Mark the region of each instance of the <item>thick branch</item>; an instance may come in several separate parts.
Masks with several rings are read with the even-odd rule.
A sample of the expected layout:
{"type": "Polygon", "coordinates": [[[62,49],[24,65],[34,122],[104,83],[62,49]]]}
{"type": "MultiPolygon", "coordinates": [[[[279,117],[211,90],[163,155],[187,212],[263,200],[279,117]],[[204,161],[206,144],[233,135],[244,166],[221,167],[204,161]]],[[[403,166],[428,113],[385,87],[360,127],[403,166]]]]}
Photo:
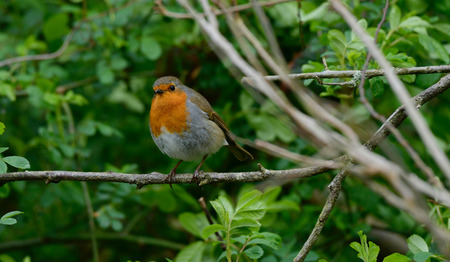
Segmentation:
{"type": "MultiPolygon", "coordinates": [[[[0,176],[0,183],[6,183],[16,181],[23,181],[27,180],[51,182],[70,181],[108,182],[118,182],[122,183],[135,184],[140,188],[145,185],[152,184],[168,184],[165,180],[167,176],[157,172],[153,172],[149,174],[130,174],[107,172],[86,172],[64,171],[26,171],[24,172],[7,173],[0,176]]],[[[200,185],[224,182],[253,182],[271,179],[275,180],[286,179],[306,178],[327,172],[330,168],[321,166],[284,170],[269,170],[260,166],[260,171],[227,173],[222,173],[212,172],[199,174],[200,185]]],[[[190,183],[192,178],[192,174],[177,174],[171,182],[173,184],[190,183]]]]}

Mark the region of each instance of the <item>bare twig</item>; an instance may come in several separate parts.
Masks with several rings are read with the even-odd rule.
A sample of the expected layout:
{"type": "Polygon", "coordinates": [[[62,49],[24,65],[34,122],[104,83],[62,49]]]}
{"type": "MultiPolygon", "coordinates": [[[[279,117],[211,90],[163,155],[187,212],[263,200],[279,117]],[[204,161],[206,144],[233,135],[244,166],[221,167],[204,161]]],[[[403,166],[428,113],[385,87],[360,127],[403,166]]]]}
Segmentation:
{"type": "MultiPolygon", "coordinates": [[[[418,167],[428,178],[429,182],[435,185],[435,186],[442,187],[442,185],[433,172],[431,168],[426,165],[417,153],[413,148],[403,136],[396,128],[391,126],[384,116],[378,113],[375,109],[370,103],[365,95],[365,90],[364,86],[366,77],[365,73],[367,70],[371,57],[370,52],[367,56],[365,63],[361,72],[361,78],[360,83],[358,89],[360,92],[360,102],[364,105],[371,115],[374,118],[383,123],[386,123],[386,125],[397,140],[406,150],[414,161],[418,167]]],[[[386,0],[386,3],[383,12],[382,18],[378,25],[375,33],[374,42],[376,43],[379,32],[381,28],[385,21],[387,12],[389,5],[389,0],[386,0]]]]}
{"type": "Polygon", "coordinates": [[[347,175],[346,171],[340,171],[333,180],[329,187],[330,189],[330,193],[327,199],[314,227],[307,240],[304,244],[302,248],[294,259],[293,261],[298,262],[303,261],[311,250],[314,244],[321,232],[335,204],[338,197],[339,197],[342,186],[343,181],[347,175]]]}
{"type": "Polygon", "coordinates": [[[358,24],[356,19],[339,0],[330,0],[330,2],[333,7],[344,19],[352,29],[360,38],[364,43],[374,58],[385,71],[387,80],[390,84],[392,89],[404,106],[409,116],[419,135],[423,141],[427,149],[442,171],[450,181],[450,162],[449,160],[443,151],[438,145],[436,139],[420,113],[416,109],[412,103],[410,95],[403,84],[395,73],[392,67],[376,45],[373,42],[371,38],[359,24],[358,24]]]}
{"type": "MultiPolygon", "coordinates": [[[[307,73],[289,74],[287,76],[292,79],[303,80],[309,79],[324,78],[351,78],[356,74],[362,72],[359,70],[344,70],[340,71],[330,70],[326,70],[322,72],[307,73]]],[[[450,73],[450,65],[441,65],[437,66],[412,67],[400,68],[393,68],[394,72],[398,75],[428,74],[443,73],[450,73]]],[[[382,69],[374,69],[370,70],[367,70],[365,76],[368,78],[376,77],[385,75],[385,71],[382,69]]],[[[267,80],[274,81],[280,81],[282,76],[276,75],[271,75],[263,77],[267,80]]],[[[241,82],[250,82],[252,79],[249,77],[244,77],[241,82]]]]}
{"type": "MultiPolygon", "coordinates": [[[[200,197],[198,200],[203,211],[210,225],[214,224],[210,213],[207,207],[204,197],[200,197]]],[[[219,232],[215,232],[215,234],[218,240],[221,241],[220,245],[223,251],[224,251],[226,250],[226,246],[222,237],[219,232]]]]}
{"type": "MultiPolygon", "coordinates": [[[[330,185],[330,193],[313,230],[305,243],[299,252],[294,261],[298,262],[304,260],[306,256],[311,250],[332,210],[339,194],[339,192],[343,179],[345,179],[346,173],[342,170],[335,178],[330,185]],[[337,187],[339,190],[336,191],[337,187]]],[[[450,74],[444,77],[437,83],[413,98],[414,103],[416,107],[419,107],[433,98],[444,92],[450,88],[450,74]]],[[[366,148],[372,151],[376,148],[379,143],[389,135],[390,131],[385,124],[365,143],[366,148]]],[[[393,127],[398,127],[407,117],[403,105],[393,113],[387,120],[393,127]]],[[[421,180],[413,178],[411,186],[415,185],[417,190],[419,186],[423,186],[423,183],[417,183],[421,180]]],[[[448,196],[445,194],[444,199],[448,196]]],[[[424,191],[419,189],[419,191],[424,191]]]]}
{"type": "MultiPolygon", "coordinates": [[[[170,11],[163,5],[162,0],[155,0],[155,6],[154,8],[163,15],[165,16],[174,18],[179,19],[193,19],[194,17],[193,15],[186,13],[179,13],[170,11]]],[[[214,15],[221,15],[225,13],[226,12],[239,12],[247,9],[251,9],[253,6],[252,2],[247,4],[244,4],[230,7],[225,10],[227,11],[219,10],[213,10],[214,15]]],[[[257,2],[258,5],[262,7],[275,5],[281,3],[294,1],[296,0],[271,0],[269,1],[261,2],[257,2]]],[[[203,16],[205,14],[198,14],[203,16]]]]}
{"type": "MultiPolygon", "coordinates": [[[[22,239],[18,241],[13,241],[7,242],[3,241],[0,244],[0,251],[12,250],[17,249],[22,250],[25,248],[32,247],[40,245],[47,245],[50,243],[55,243],[59,244],[67,242],[86,241],[90,241],[90,234],[85,233],[82,233],[71,236],[72,235],[57,235],[47,236],[35,238],[26,239],[22,239]]],[[[175,250],[181,250],[185,246],[182,244],[170,241],[163,239],[153,238],[145,236],[133,235],[118,233],[108,233],[104,232],[102,233],[97,233],[97,239],[105,241],[121,241],[134,243],[142,245],[149,245],[167,248],[175,250]]]]}

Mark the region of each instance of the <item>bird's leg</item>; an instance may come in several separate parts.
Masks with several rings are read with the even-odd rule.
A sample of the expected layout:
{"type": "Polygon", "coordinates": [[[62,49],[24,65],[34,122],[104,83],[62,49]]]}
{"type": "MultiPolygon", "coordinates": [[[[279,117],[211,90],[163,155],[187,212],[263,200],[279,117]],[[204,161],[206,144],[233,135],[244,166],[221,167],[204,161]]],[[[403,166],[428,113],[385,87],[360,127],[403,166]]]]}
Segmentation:
{"type": "Polygon", "coordinates": [[[176,170],[177,168],[183,160],[180,160],[176,165],[170,172],[169,174],[164,181],[164,182],[168,182],[172,190],[173,190],[172,184],[172,180],[176,173],[176,170]]]}
{"type": "Polygon", "coordinates": [[[197,168],[195,169],[194,174],[191,180],[191,183],[195,183],[198,184],[198,177],[199,171],[202,165],[206,159],[208,155],[207,153],[203,158],[201,162],[197,168]]]}

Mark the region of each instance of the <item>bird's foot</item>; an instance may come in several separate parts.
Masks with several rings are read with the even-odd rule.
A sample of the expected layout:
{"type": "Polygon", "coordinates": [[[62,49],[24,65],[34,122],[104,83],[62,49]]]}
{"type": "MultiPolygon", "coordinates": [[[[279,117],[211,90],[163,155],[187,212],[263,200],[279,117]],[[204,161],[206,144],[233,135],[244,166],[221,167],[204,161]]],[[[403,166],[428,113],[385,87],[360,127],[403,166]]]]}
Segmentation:
{"type": "Polygon", "coordinates": [[[190,183],[194,183],[198,185],[199,185],[199,177],[198,177],[201,172],[204,172],[200,170],[195,169],[197,170],[194,171],[194,174],[190,182],[190,183]]]}
{"type": "Polygon", "coordinates": [[[176,172],[173,168],[170,173],[168,175],[164,180],[164,182],[168,183],[171,189],[173,190],[172,183],[173,178],[176,174],[176,172]]]}

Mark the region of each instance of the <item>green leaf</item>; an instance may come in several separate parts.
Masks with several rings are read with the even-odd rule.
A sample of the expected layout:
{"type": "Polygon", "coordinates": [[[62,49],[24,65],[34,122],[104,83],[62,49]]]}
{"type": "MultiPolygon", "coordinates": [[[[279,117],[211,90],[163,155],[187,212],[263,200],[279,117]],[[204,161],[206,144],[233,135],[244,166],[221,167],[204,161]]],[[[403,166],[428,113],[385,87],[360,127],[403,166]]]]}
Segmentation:
{"type": "Polygon", "coordinates": [[[141,43],[140,47],[141,51],[148,59],[153,60],[157,60],[162,54],[162,49],[160,45],[153,37],[149,36],[144,36],[141,41],[141,43]]]}
{"type": "Polygon", "coordinates": [[[179,215],[178,219],[181,224],[187,231],[196,236],[202,238],[202,229],[206,227],[207,226],[207,222],[204,214],[202,213],[198,214],[194,214],[189,212],[186,212],[179,215]]]}
{"type": "Polygon", "coordinates": [[[2,160],[0,160],[0,174],[5,174],[7,171],[7,167],[6,163],[2,160]]]}
{"type": "Polygon", "coordinates": [[[9,84],[0,82],[0,95],[6,96],[10,101],[14,101],[16,100],[15,91],[13,86],[9,84]]]}
{"type": "Polygon", "coordinates": [[[210,235],[215,233],[219,231],[226,231],[226,229],[223,225],[219,224],[213,224],[204,228],[201,234],[201,238],[202,237],[205,239],[209,237],[210,235]]]}
{"type": "Polygon", "coordinates": [[[106,61],[102,60],[100,60],[96,65],[96,74],[99,79],[101,83],[107,85],[107,84],[111,84],[114,82],[114,78],[115,78],[113,70],[107,65],[106,61]]]}
{"type": "Polygon", "coordinates": [[[258,259],[264,255],[264,252],[262,248],[258,246],[254,246],[244,250],[244,252],[250,259],[254,259],[254,260],[258,259]]]}
{"type": "Polygon", "coordinates": [[[179,252],[175,259],[173,260],[176,262],[201,262],[202,260],[203,252],[205,248],[205,244],[201,241],[197,241],[187,246],[179,252]]]}
{"type": "Polygon", "coordinates": [[[0,134],[1,136],[4,132],[6,127],[5,127],[4,123],[0,122],[0,134]]]}
{"type": "Polygon", "coordinates": [[[109,102],[119,103],[123,103],[128,109],[137,113],[141,113],[144,112],[145,108],[144,104],[141,101],[136,95],[128,91],[127,88],[126,84],[122,81],[120,81],[108,98],[109,102]]]}
{"type": "Polygon", "coordinates": [[[341,31],[334,29],[333,29],[328,32],[328,41],[329,39],[331,49],[336,53],[336,55],[340,60],[344,58],[345,54],[347,41],[344,35],[341,31]]]}
{"type": "Polygon", "coordinates": [[[401,28],[405,28],[414,29],[418,27],[429,27],[430,25],[428,22],[417,16],[413,16],[409,17],[400,23],[399,26],[401,28]]]}
{"type": "Polygon", "coordinates": [[[419,252],[414,254],[414,260],[417,262],[424,262],[428,260],[433,254],[429,252],[419,252]]]}
{"type": "Polygon", "coordinates": [[[450,36],[450,24],[446,23],[436,23],[438,24],[434,24],[433,27],[440,32],[445,34],[449,36],[450,36]]]}
{"type": "Polygon", "coordinates": [[[239,213],[240,210],[247,208],[255,203],[260,200],[262,194],[261,192],[257,190],[253,190],[244,194],[239,200],[237,204],[236,211],[236,213],[239,213]]]}
{"type": "Polygon", "coordinates": [[[246,112],[250,109],[253,104],[255,100],[253,98],[247,91],[243,90],[240,95],[239,98],[239,104],[242,109],[242,111],[246,112]]]}
{"type": "Polygon", "coordinates": [[[222,206],[223,207],[225,212],[225,217],[228,225],[229,220],[230,222],[231,217],[234,213],[234,210],[231,204],[228,199],[224,196],[219,196],[217,200],[222,206]]]}
{"type": "Polygon", "coordinates": [[[384,85],[383,81],[379,78],[373,78],[369,79],[370,86],[372,93],[375,98],[381,97],[384,93],[384,85]]]}
{"type": "Polygon", "coordinates": [[[23,212],[19,211],[11,211],[4,215],[0,218],[0,224],[8,225],[12,225],[17,223],[17,220],[13,218],[11,218],[20,214],[23,214],[23,212]]]}
{"type": "Polygon", "coordinates": [[[388,21],[390,25],[391,30],[392,30],[398,27],[400,23],[401,17],[401,12],[400,8],[396,5],[395,5],[391,7],[388,19],[388,21]]]}
{"type": "Polygon", "coordinates": [[[234,219],[231,224],[230,229],[233,229],[243,227],[258,228],[262,225],[259,222],[249,218],[243,218],[239,219],[234,219]]]}
{"type": "Polygon", "coordinates": [[[415,234],[414,234],[407,239],[408,247],[409,249],[413,254],[421,252],[429,252],[429,249],[427,244],[423,238],[415,234]]]}
{"type": "Polygon", "coordinates": [[[450,59],[449,55],[445,49],[440,42],[433,38],[425,34],[419,34],[419,42],[429,54],[431,58],[438,58],[440,59],[447,64],[450,63],[450,59]]]}
{"type": "Polygon", "coordinates": [[[9,147],[0,147],[0,153],[2,153],[9,149],[9,147]]]}
{"type": "Polygon", "coordinates": [[[383,262],[408,262],[412,260],[408,258],[408,257],[398,253],[395,253],[388,256],[383,259],[383,262]]]}
{"type": "Polygon", "coordinates": [[[213,200],[215,201],[210,201],[210,202],[212,206],[216,212],[219,218],[219,219],[223,225],[227,225],[228,220],[228,216],[225,211],[225,209],[221,203],[217,200],[213,200]]]}
{"type": "Polygon", "coordinates": [[[3,160],[8,164],[14,167],[22,169],[26,169],[30,168],[30,164],[28,160],[23,157],[17,156],[10,156],[8,157],[4,157],[3,160]]]}
{"type": "Polygon", "coordinates": [[[68,15],[65,13],[58,13],[48,18],[50,19],[47,19],[43,26],[43,32],[46,39],[49,42],[56,40],[67,34],[70,30],[68,26],[68,15]]]}
{"type": "Polygon", "coordinates": [[[252,240],[248,241],[248,245],[256,244],[260,244],[265,245],[271,248],[276,250],[281,247],[281,237],[278,235],[273,233],[267,232],[262,232],[256,234],[252,236],[252,240]]]}

